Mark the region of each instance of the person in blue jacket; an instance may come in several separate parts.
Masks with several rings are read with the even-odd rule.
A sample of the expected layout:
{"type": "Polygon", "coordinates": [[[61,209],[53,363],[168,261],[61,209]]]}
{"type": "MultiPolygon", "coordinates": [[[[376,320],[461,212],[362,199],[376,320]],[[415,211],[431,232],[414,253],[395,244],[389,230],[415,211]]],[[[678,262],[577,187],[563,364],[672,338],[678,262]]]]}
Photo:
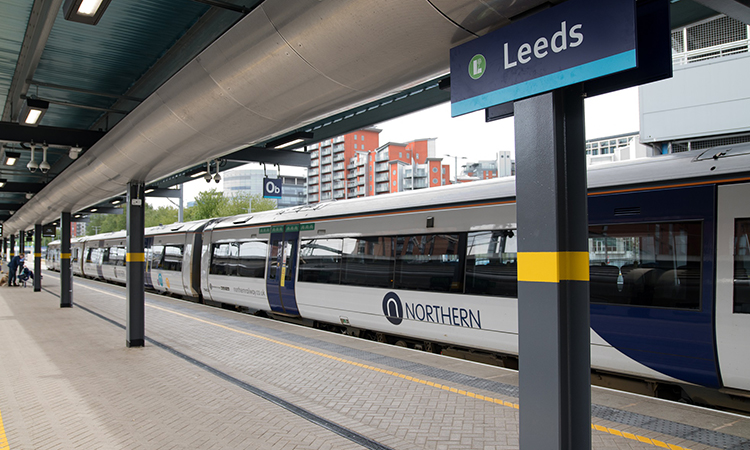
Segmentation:
{"type": "Polygon", "coordinates": [[[16,275],[18,268],[23,266],[24,262],[24,256],[22,253],[21,255],[17,255],[13,257],[8,265],[9,271],[8,286],[19,286],[16,282],[16,275]]]}

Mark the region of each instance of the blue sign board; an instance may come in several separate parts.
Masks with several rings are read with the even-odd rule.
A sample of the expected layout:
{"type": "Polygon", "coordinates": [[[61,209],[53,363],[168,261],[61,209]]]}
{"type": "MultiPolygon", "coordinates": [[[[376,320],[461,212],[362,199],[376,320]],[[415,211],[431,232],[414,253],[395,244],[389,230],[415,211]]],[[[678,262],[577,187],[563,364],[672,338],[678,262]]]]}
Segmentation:
{"type": "Polygon", "coordinates": [[[282,179],[276,179],[264,178],[263,183],[263,198],[281,199],[282,194],[282,179]]]}
{"type": "Polygon", "coordinates": [[[570,0],[561,4],[509,25],[452,49],[450,53],[452,117],[456,116],[636,67],[636,35],[635,0],[570,0]]]}

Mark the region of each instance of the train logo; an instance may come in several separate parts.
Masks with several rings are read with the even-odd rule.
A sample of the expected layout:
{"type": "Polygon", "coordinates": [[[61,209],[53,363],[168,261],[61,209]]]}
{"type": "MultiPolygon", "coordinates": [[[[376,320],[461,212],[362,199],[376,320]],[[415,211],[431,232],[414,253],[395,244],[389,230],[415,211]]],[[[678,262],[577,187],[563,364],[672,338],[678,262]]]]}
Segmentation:
{"type": "Polygon", "coordinates": [[[383,299],[383,311],[385,316],[388,321],[395,325],[401,324],[403,320],[403,306],[401,301],[397,294],[393,292],[388,292],[383,299]]]}
{"type": "Polygon", "coordinates": [[[162,277],[162,274],[158,274],[158,282],[159,286],[163,286],[164,285],[162,277]]]}

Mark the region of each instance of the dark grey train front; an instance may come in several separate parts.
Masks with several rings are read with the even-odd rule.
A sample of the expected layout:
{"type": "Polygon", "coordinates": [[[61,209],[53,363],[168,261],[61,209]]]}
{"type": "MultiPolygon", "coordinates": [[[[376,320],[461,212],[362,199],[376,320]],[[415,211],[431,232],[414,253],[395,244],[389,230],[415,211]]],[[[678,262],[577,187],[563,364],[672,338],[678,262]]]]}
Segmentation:
{"type": "MultiPolygon", "coordinates": [[[[517,355],[516,241],[517,237],[513,178],[507,178],[257,213],[207,221],[155,227],[146,231],[147,285],[158,291],[230,305],[357,335],[402,343],[431,350],[455,348],[501,355],[517,355]]],[[[750,360],[744,354],[750,336],[750,157],[737,148],[718,148],[698,155],[680,154],[598,166],[589,170],[589,199],[592,368],[599,373],[644,380],[654,386],[680,386],[698,401],[702,395],[697,386],[741,400],[750,396],[750,360]]],[[[125,234],[120,232],[74,239],[71,260],[77,275],[125,282],[125,234]]],[[[57,269],[59,245],[49,245],[48,266],[57,269]]]]}

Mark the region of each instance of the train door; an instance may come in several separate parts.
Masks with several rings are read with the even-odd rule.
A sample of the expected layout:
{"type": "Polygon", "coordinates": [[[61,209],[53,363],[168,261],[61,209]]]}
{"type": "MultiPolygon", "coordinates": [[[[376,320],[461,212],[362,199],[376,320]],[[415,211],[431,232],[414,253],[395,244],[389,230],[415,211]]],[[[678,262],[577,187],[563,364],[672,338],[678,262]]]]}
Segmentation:
{"type": "Polygon", "coordinates": [[[750,196],[750,184],[720,186],[718,193],[718,204],[716,316],[716,336],[720,370],[724,386],[744,390],[750,389],[750,360],[747,356],[747,347],[750,340],[750,204],[747,200],[750,196]]]}
{"type": "Polygon", "coordinates": [[[272,233],[270,240],[271,244],[268,259],[268,269],[266,281],[269,305],[273,311],[291,315],[299,315],[295,294],[295,279],[299,231],[288,232],[272,233]]]}

